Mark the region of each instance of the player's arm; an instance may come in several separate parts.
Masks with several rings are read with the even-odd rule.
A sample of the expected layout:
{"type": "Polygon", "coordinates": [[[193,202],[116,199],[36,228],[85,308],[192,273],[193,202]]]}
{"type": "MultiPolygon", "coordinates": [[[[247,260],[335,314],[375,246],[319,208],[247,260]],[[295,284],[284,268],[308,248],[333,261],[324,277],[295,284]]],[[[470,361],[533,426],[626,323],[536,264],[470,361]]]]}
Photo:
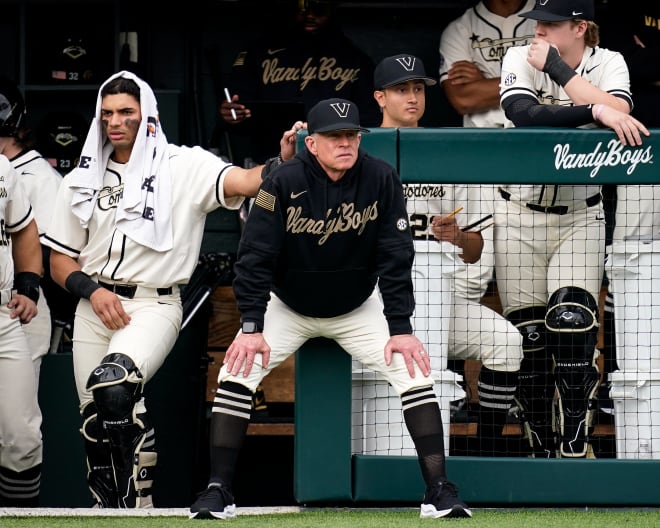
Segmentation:
{"type": "Polygon", "coordinates": [[[629,113],[631,109],[630,104],[621,97],[617,97],[594,85],[580,75],[563,60],[556,48],[543,39],[536,38],[530,43],[528,61],[537,70],[548,74],[554,82],[562,86],[567,94],[575,105],[602,104],[609,106],[621,112],[629,113]]]}
{"type": "Polygon", "coordinates": [[[51,248],[50,266],[52,278],[61,286],[77,297],[89,300],[94,312],[108,329],[114,330],[122,328],[130,323],[130,316],[124,311],[122,303],[116,294],[102,287],[83,272],[76,259],[55,250],[51,248]]]}
{"type": "Polygon", "coordinates": [[[484,77],[482,73],[473,62],[462,60],[454,63],[447,73],[447,77],[442,83],[442,87],[450,103],[460,115],[476,113],[499,107],[499,77],[489,79],[484,77]]]}
{"type": "Polygon", "coordinates": [[[284,132],[280,141],[280,155],[276,158],[272,158],[263,165],[259,165],[250,169],[234,168],[227,174],[224,180],[224,196],[228,198],[239,196],[255,196],[265,176],[274,168],[278,165],[293,158],[295,154],[296,144],[296,135],[299,130],[306,129],[307,124],[300,121],[296,121],[291,129],[284,132]]]}
{"type": "Polygon", "coordinates": [[[37,313],[37,302],[39,298],[39,285],[43,270],[37,223],[33,220],[22,229],[11,233],[12,246],[15,274],[14,287],[16,292],[7,306],[12,310],[11,317],[14,318],[18,317],[25,324],[30,322],[37,313]]]}
{"type": "Polygon", "coordinates": [[[465,231],[458,226],[455,216],[450,215],[444,216],[435,216],[432,221],[431,230],[435,238],[440,241],[447,241],[461,248],[462,252],[459,256],[467,263],[471,264],[476,262],[480,259],[484,243],[482,235],[478,232],[465,231]]]}

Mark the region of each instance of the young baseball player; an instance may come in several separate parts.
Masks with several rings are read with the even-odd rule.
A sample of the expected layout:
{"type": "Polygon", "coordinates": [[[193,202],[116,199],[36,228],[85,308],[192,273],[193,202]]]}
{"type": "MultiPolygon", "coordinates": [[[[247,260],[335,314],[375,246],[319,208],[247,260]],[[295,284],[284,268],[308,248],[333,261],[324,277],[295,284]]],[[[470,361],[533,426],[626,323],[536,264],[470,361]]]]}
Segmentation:
{"type": "MultiPolygon", "coordinates": [[[[412,273],[416,299],[416,309],[412,320],[413,328],[427,346],[433,370],[447,370],[447,359],[476,359],[482,362],[478,385],[480,405],[477,449],[481,455],[504,456],[508,454],[502,432],[509,410],[513,403],[522,353],[522,336],[505,318],[479,302],[484,293],[483,272],[478,265],[487,238],[492,261],[492,229],[487,229],[490,225],[492,199],[488,200],[480,186],[433,183],[407,183],[403,186],[415,247],[415,258],[412,273]],[[451,311],[448,318],[442,316],[443,310],[439,299],[444,275],[448,277],[452,290],[451,311]],[[441,325],[448,327],[448,350],[441,341],[441,325]]],[[[426,76],[424,64],[416,56],[401,54],[384,58],[376,67],[374,79],[374,96],[382,111],[382,127],[417,127],[425,109],[425,87],[437,82],[426,76]]]]}
{"type": "MultiPolygon", "coordinates": [[[[15,507],[35,507],[39,505],[39,495],[43,449],[41,431],[42,418],[37,399],[37,385],[29,345],[22,325],[27,325],[37,314],[40,277],[43,271],[37,226],[29,201],[18,180],[19,176],[4,155],[0,155],[0,439],[0,505],[15,507]]],[[[0,95],[0,129],[11,128],[20,120],[21,112],[14,99],[8,99],[4,93],[0,95]]]]}
{"type": "MultiPolygon", "coordinates": [[[[581,458],[593,455],[588,441],[594,397],[599,377],[597,366],[598,298],[603,276],[605,226],[600,185],[507,185],[500,187],[500,199],[496,201],[495,226],[496,276],[505,314],[523,333],[524,358],[521,369],[519,397],[532,456],[581,458]],[[558,446],[555,441],[551,416],[555,388],[558,396],[558,446]]],[[[519,15],[537,21],[535,36],[529,45],[510,48],[504,58],[501,77],[501,103],[507,117],[517,126],[559,126],[588,127],[603,126],[613,129],[623,145],[641,145],[643,136],[650,134],[645,126],[628,114],[632,106],[627,66],[619,53],[598,47],[598,27],[594,22],[594,0],[537,1],[534,9],[519,15]]]]}
{"type": "MultiPolygon", "coordinates": [[[[10,123],[6,121],[0,129],[0,153],[6,156],[19,175],[19,181],[27,195],[32,206],[40,237],[44,236],[49,224],[56,194],[63,177],[35,150],[31,132],[25,125],[26,109],[23,97],[15,83],[3,77],[0,81],[0,98],[10,101],[18,118],[10,123]]],[[[43,259],[45,273],[41,280],[41,288],[38,304],[38,314],[24,329],[28,339],[35,369],[35,376],[38,383],[42,358],[50,350],[52,330],[50,303],[62,304],[63,310],[72,305],[67,293],[52,283],[48,270],[49,248],[42,246],[43,259]],[[48,289],[49,299],[44,294],[46,282],[50,288],[48,289]]]]}
{"type": "MultiPolygon", "coordinates": [[[[156,461],[154,430],[146,410],[142,389],[165,361],[179,334],[183,309],[178,288],[188,282],[197,263],[206,214],[220,207],[237,209],[245,197],[256,193],[264,166],[246,170],[227,163],[200,147],[186,147],[169,144],[160,125],[155,94],[145,81],[124,70],[110,77],[99,89],[96,111],[76,169],[68,174],[60,188],[46,242],[51,248],[51,270],[55,280],[80,298],[74,323],[73,352],[74,372],[83,422],[82,428],[88,464],[88,485],[99,507],[118,508],[152,507],[151,489],[156,461]]],[[[294,154],[296,126],[282,136],[280,156],[286,159],[294,154]]]]}
{"type": "Polygon", "coordinates": [[[416,448],[421,471],[427,488],[421,509],[421,517],[470,517],[471,512],[459,497],[455,485],[447,480],[440,409],[433,387],[430,361],[422,343],[413,335],[410,319],[415,306],[411,273],[414,249],[399,177],[393,167],[359,149],[361,133],[368,132],[360,126],[358,107],[345,99],[328,99],[319,102],[308,112],[306,148],[296,154],[294,160],[279,167],[264,181],[249,215],[239,248],[234,289],[241,317],[241,331],[227,350],[213,407],[210,438],[210,476],[208,485],[190,508],[190,516],[197,519],[228,518],[236,514],[231,488],[237,459],[250,419],[251,395],[261,380],[311,337],[333,338],[344,350],[389,381],[396,392],[401,395],[404,418],[416,448]]]}

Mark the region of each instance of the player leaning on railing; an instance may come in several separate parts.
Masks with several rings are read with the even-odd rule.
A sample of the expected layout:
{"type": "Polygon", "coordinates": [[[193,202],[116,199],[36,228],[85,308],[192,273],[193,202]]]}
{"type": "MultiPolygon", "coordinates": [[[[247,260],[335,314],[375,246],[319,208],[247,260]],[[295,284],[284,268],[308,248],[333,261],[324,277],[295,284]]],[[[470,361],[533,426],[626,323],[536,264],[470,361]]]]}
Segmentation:
{"type": "MultiPolygon", "coordinates": [[[[524,357],[519,380],[519,400],[524,428],[534,457],[591,457],[593,452],[588,442],[592,405],[599,378],[597,367],[598,297],[603,275],[605,224],[600,185],[540,185],[507,185],[500,188],[501,199],[496,201],[495,224],[496,277],[505,315],[518,326],[523,335],[524,357]],[[559,415],[557,427],[553,428],[551,406],[557,388],[559,415]]],[[[632,104],[627,66],[621,54],[599,47],[598,27],[594,22],[594,0],[538,0],[534,9],[519,16],[537,20],[535,36],[530,45],[510,48],[503,60],[500,89],[502,107],[515,126],[600,127],[612,128],[624,146],[637,147],[649,133],[645,126],[629,114],[632,104]]]]}

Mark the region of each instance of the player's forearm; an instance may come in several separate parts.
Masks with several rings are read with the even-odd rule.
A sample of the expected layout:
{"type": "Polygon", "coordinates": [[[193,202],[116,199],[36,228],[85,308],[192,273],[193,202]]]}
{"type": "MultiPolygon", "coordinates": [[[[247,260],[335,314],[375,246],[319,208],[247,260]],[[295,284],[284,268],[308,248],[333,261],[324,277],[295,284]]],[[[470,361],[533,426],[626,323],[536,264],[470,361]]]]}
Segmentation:
{"type": "Polygon", "coordinates": [[[25,272],[35,273],[39,275],[43,275],[42,256],[36,224],[33,220],[30,224],[20,231],[12,233],[11,237],[12,241],[12,254],[16,273],[25,272]]]}
{"type": "Polygon", "coordinates": [[[604,104],[622,112],[629,113],[630,109],[629,105],[624,99],[615,96],[593,85],[585,79],[576,74],[563,88],[575,105],[604,104]]]}
{"type": "Polygon", "coordinates": [[[476,262],[480,259],[484,243],[482,236],[478,233],[474,232],[463,232],[459,241],[459,246],[462,250],[461,257],[464,262],[471,264],[476,262]]]}
{"type": "Polygon", "coordinates": [[[499,107],[499,78],[485,79],[459,85],[452,85],[449,81],[445,81],[443,84],[448,100],[457,112],[462,115],[482,112],[499,107]]]}
{"type": "Polygon", "coordinates": [[[81,268],[77,261],[70,257],[51,249],[50,260],[50,270],[51,276],[56,283],[66,289],[66,280],[70,274],[76,271],[81,271],[81,268]]]}

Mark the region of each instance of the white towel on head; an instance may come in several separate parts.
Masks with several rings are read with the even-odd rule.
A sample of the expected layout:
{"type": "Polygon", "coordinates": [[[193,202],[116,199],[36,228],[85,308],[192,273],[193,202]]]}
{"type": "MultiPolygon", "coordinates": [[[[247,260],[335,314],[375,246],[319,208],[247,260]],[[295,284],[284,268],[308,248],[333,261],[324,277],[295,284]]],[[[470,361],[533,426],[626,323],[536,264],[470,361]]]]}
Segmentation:
{"type": "Polygon", "coordinates": [[[102,188],[105,169],[113,148],[104,133],[101,120],[101,91],[107,83],[119,77],[131,79],[137,83],[140,89],[141,122],[125,173],[123,192],[117,207],[115,222],[117,229],[136,242],[158,251],[171,250],[173,243],[171,211],[172,189],[167,155],[168,143],[160,124],[155,95],[148,84],[131,72],[122,71],[110,77],[102,86],[97,97],[96,112],[81,152],[79,165],[67,176],[70,187],[75,190],[72,201],[72,211],[80,220],[82,225],[86,227],[92,215],[97,195],[102,188]]]}

